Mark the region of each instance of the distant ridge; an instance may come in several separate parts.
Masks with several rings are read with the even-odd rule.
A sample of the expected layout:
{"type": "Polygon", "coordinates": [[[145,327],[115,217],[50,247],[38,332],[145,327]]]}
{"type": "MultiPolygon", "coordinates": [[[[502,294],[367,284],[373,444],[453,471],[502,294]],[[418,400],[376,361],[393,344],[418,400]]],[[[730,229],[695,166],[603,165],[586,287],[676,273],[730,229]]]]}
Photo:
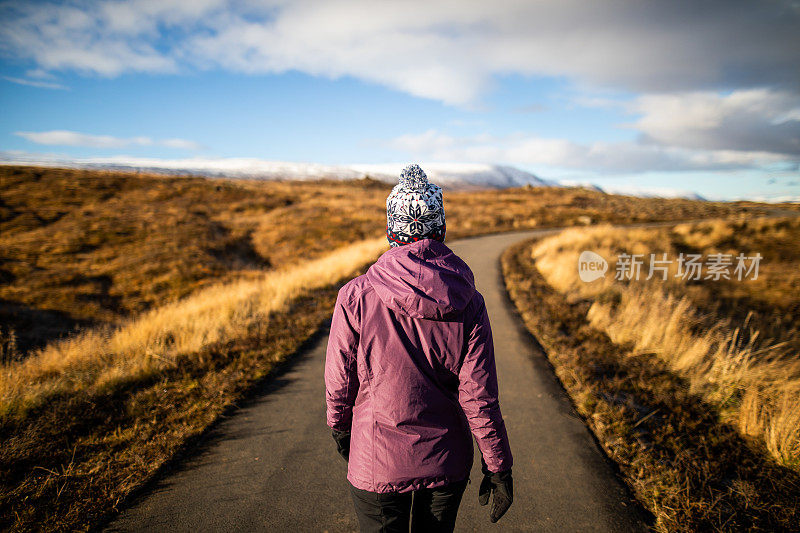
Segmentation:
{"type": "MultiPolygon", "coordinates": [[[[316,179],[359,179],[367,176],[391,184],[396,183],[404,164],[376,164],[332,165],[271,161],[251,158],[189,159],[154,159],[117,157],[74,159],[22,156],[13,154],[0,154],[0,160],[5,164],[30,164],[76,168],[147,172],[172,175],[181,174],[266,180],[281,179],[311,180],[316,179]]],[[[544,180],[531,173],[509,166],[469,163],[420,163],[432,182],[448,188],[501,188],[525,186],[560,186],[555,182],[544,180]]]]}
{"type": "MultiPolygon", "coordinates": [[[[534,174],[510,166],[466,163],[461,164],[435,163],[421,164],[431,181],[443,186],[464,187],[486,187],[499,188],[518,187],[527,185],[538,186],[561,186],[556,182],[542,179],[534,174]]],[[[392,183],[396,182],[403,165],[399,164],[390,164],[382,165],[352,165],[351,168],[366,175],[392,183]]]]}
{"type": "MultiPolygon", "coordinates": [[[[140,172],[170,175],[193,175],[260,180],[306,180],[329,179],[344,180],[370,178],[394,185],[405,163],[328,165],[313,163],[274,161],[252,158],[200,158],[166,159],[119,156],[80,158],[15,151],[0,151],[0,165],[26,165],[140,172]]],[[[594,183],[565,180],[558,181],[544,179],[534,174],[512,166],[475,163],[427,163],[423,161],[407,161],[418,163],[427,173],[431,181],[447,189],[497,189],[526,186],[563,187],[578,187],[604,193],[644,197],[681,198],[704,201],[704,197],[693,191],[661,187],[644,187],[623,184],[601,187],[594,183]]],[[[760,201],[799,201],[795,196],[772,199],[763,197],[760,201]]]]}

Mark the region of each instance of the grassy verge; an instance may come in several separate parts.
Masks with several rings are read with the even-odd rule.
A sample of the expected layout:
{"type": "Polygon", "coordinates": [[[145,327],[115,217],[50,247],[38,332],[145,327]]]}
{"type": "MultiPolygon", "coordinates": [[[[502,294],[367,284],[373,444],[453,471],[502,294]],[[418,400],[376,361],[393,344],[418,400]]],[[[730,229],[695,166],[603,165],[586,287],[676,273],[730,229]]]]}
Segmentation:
{"type": "MultiPolygon", "coordinates": [[[[297,263],[323,254],[343,244],[384,235],[385,199],[392,185],[368,179],[345,181],[268,181],[152,175],[135,173],[0,165],[0,338],[15,338],[17,353],[2,359],[22,358],[29,351],[88,327],[114,324],[215,283],[297,263]]],[[[449,239],[492,232],[539,227],[595,224],[599,222],[623,223],[650,220],[676,220],[764,212],[774,206],[626,197],[583,189],[542,187],[479,191],[449,191],[445,192],[449,239]]]]}
{"type": "Polygon", "coordinates": [[[14,329],[18,358],[53,341],[91,327],[114,325],[216,283],[260,275],[266,269],[276,269],[320,256],[347,243],[380,236],[387,185],[363,182],[319,183],[266,182],[188,177],[170,177],[133,173],[8,166],[0,165],[0,327],[7,338],[14,329]]]}
{"type": "Polygon", "coordinates": [[[91,528],[203,430],[243,393],[307,340],[330,314],[340,282],[352,277],[387,247],[382,240],[364,242],[287,270],[266,273],[261,280],[212,287],[162,309],[157,309],[104,335],[94,331],[61,343],[6,368],[0,383],[0,441],[0,474],[0,528],[20,531],[33,529],[82,530],[91,528]]]}
{"type": "MultiPolygon", "coordinates": [[[[391,185],[367,179],[351,181],[250,181],[0,165],[0,527],[16,529],[86,529],[113,508],[212,421],[253,383],[299,346],[329,312],[331,289],[384,248],[385,200],[391,185]],[[346,244],[362,240],[373,242],[359,253],[346,244]]],[[[516,229],[694,218],[768,212],[773,206],[625,197],[577,188],[523,188],[507,190],[445,192],[449,239],[516,229]]]]}
{"type": "Polygon", "coordinates": [[[533,240],[510,247],[502,256],[502,267],[507,289],[527,327],[543,345],[558,376],[578,410],[609,456],[617,463],[626,482],[643,505],[653,513],[659,531],[752,530],[770,531],[795,530],[800,522],[800,475],[772,460],[763,443],[743,437],[736,429],[720,421],[716,409],[690,388],[688,382],[670,369],[666,362],[629,344],[617,344],[604,332],[593,326],[586,317],[592,302],[580,298],[568,299],[550,286],[540,273],[532,257],[533,240]]]}
{"type": "Polygon", "coordinates": [[[800,468],[800,316],[800,298],[794,289],[800,282],[796,265],[800,259],[800,218],[718,220],[658,228],[629,228],[599,227],[582,231],[570,230],[544,240],[532,250],[538,270],[551,285],[569,298],[592,300],[587,316],[592,325],[605,332],[618,344],[631,343],[636,351],[653,353],[689,382],[690,388],[715,407],[722,421],[738,429],[742,434],[762,441],[774,458],[786,466],[800,468]],[[643,272],[636,280],[612,274],[591,283],[580,282],[576,267],[579,254],[588,248],[611,260],[611,272],[617,273],[616,257],[623,253],[641,255],[643,272]],[[717,275],[704,271],[700,276],[679,274],[677,259],[681,253],[701,258],[726,257],[732,264],[717,275]],[[758,275],[740,276],[734,273],[737,255],[748,256],[761,254],[758,275]],[[648,278],[650,262],[667,256],[667,269],[648,278]]]}

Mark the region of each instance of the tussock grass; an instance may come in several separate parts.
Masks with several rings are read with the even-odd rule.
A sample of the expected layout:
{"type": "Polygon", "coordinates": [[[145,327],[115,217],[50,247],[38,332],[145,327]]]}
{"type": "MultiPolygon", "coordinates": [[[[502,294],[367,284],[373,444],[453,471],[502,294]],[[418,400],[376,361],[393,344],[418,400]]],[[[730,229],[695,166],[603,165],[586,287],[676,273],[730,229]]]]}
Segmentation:
{"type": "Polygon", "coordinates": [[[687,378],[692,391],[701,394],[718,408],[723,421],[738,427],[742,434],[760,439],[775,459],[788,466],[800,467],[800,361],[784,352],[784,345],[760,342],[758,331],[748,330],[747,324],[732,329],[728,320],[722,320],[715,326],[698,333],[695,325],[701,322],[697,311],[687,298],[679,298],[655,289],[626,290],[618,305],[593,304],[587,315],[591,323],[607,332],[613,341],[622,344],[631,343],[638,352],[653,352],[669,363],[671,368],[687,378]]]}
{"type": "Polygon", "coordinates": [[[152,310],[113,330],[91,330],[70,339],[54,343],[17,364],[6,367],[0,378],[0,417],[24,417],[26,413],[56,395],[74,394],[89,389],[99,392],[128,382],[141,380],[159,372],[163,368],[177,365],[180,356],[189,357],[197,356],[207,346],[245,336],[254,325],[267,320],[270,314],[282,311],[287,303],[303,292],[330,285],[355,272],[358,267],[375,259],[388,246],[382,238],[357,243],[337,250],[326,256],[299,265],[265,273],[256,278],[212,286],[184,299],[152,310]]]}
{"type": "MultiPolygon", "coordinates": [[[[0,165],[0,350],[4,363],[0,377],[0,529],[88,529],[117,508],[126,497],[180,451],[279,362],[291,355],[328,317],[340,283],[384,249],[385,199],[392,185],[368,179],[352,181],[255,181],[0,165]]],[[[508,190],[446,191],[448,239],[515,229],[694,218],[768,212],[772,206],[624,197],[576,188],[524,188],[508,190]]],[[[765,423],[763,416],[748,421],[749,428],[765,423]]]]}
{"type": "MultiPolygon", "coordinates": [[[[114,324],[215,283],[317,257],[342,244],[384,235],[385,199],[392,185],[369,179],[349,181],[263,181],[0,165],[0,324],[15,328],[21,354],[90,326],[114,324]]],[[[607,222],[620,223],[651,220],[677,220],[762,212],[774,207],[754,204],[736,204],[627,197],[576,188],[530,188],[505,190],[445,191],[449,239],[514,229],[607,222]]]]}
{"type": "Polygon", "coordinates": [[[0,442],[0,529],[87,530],[117,510],[124,500],[215,421],[220,414],[310,337],[330,314],[340,284],[358,274],[389,246],[384,239],[372,239],[341,248],[324,256],[246,279],[212,286],[182,300],[154,309],[113,329],[91,330],[47,347],[18,363],[8,365],[0,377],[0,442]]]}
{"type": "MultiPolygon", "coordinates": [[[[763,286],[778,283],[771,276],[778,277],[787,289],[800,280],[794,261],[800,258],[800,247],[796,243],[800,230],[800,221],[792,219],[765,219],[753,221],[716,221],[667,229],[647,229],[629,230],[603,227],[585,231],[568,231],[539,243],[532,251],[538,269],[549,283],[572,298],[588,298],[592,303],[587,316],[592,325],[606,332],[615,343],[632,345],[637,352],[655,354],[689,381],[691,391],[700,394],[719,410],[722,421],[738,428],[742,434],[760,439],[773,457],[785,465],[800,468],[800,360],[797,353],[798,331],[797,324],[776,332],[774,317],[750,312],[739,320],[754,292],[762,295],[763,286]],[[644,254],[668,252],[668,257],[677,258],[679,250],[687,249],[704,254],[719,252],[759,252],[768,258],[760,273],[761,281],[711,280],[686,281],[675,277],[678,265],[673,262],[667,282],[657,277],[645,282],[646,268],[640,280],[614,280],[614,263],[610,265],[610,274],[596,282],[582,283],[577,276],[577,256],[585,249],[591,249],[610,259],[622,252],[644,254]],[[727,299],[728,307],[736,307],[737,315],[725,313],[715,298],[727,299]],[[760,325],[779,337],[762,337],[760,325]]],[[[774,312],[793,304],[786,293],[773,307],[774,312]]]]}
{"type": "MultiPolygon", "coordinates": [[[[636,348],[634,344],[614,342],[606,331],[589,322],[589,310],[599,301],[620,304],[621,295],[607,290],[594,298],[556,290],[539,271],[541,259],[534,261],[532,252],[540,243],[532,241],[511,247],[502,256],[503,273],[507,289],[529,331],[538,339],[580,414],[610,458],[618,465],[623,478],[641,503],[654,515],[654,529],[664,532],[687,531],[794,531],[800,521],[800,474],[770,457],[762,439],[750,440],[738,428],[721,420],[719,403],[707,399],[682,372],[674,370],[669,359],[636,348]]],[[[677,318],[681,307],[665,310],[664,322],[677,318]]],[[[741,405],[753,400],[758,389],[750,389],[743,399],[732,403],[741,405]]],[[[593,243],[607,243],[605,230],[593,243]]],[[[719,368],[720,373],[733,377],[737,372],[719,368]]],[[[669,304],[659,301],[649,301],[652,308],[669,304]]],[[[553,276],[567,286],[568,276],[553,276]]],[[[577,271],[577,255],[568,270],[577,271]]],[[[556,253],[560,249],[551,241],[547,245],[556,253]]],[[[753,409],[741,408],[748,413],[764,412],[753,409]]]]}
{"type": "Polygon", "coordinates": [[[255,275],[266,269],[276,269],[327,254],[330,250],[351,242],[380,237],[388,185],[362,182],[264,182],[65,169],[0,166],[0,325],[16,329],[19,348],[23,354],[85,329],[101,325],[114,326],[130,318],[214,284],[255,275]]]}

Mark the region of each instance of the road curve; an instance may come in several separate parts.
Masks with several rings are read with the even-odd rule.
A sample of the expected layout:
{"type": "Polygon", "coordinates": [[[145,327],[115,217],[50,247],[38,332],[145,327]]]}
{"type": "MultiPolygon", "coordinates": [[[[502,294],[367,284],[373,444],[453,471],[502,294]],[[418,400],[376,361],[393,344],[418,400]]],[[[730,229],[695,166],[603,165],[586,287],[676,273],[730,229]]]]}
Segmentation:
{"type": "MultiPolygon", "coordinates": [[[[323,371],[327,335],[323,332],[256,396],[215,427],[199,445],[195,453],[158,482],[108,526],[107,531],[168,531],[172,533],[207,531],[356,531],[357,524],[347,488],[345,462],[337,455],[325,419],[323,371]]],[[[553,229],[501,234],[455,241],[447,244],[470,265],[487,306],[494,335],[501,403],[514,457],[515,502],[507,514],[494,526],[489,522],[487,508],[477,505],[477,489],[480,477],[478,460],[458,516],[457,531],[645,531],[640,506],[629,496],[609,463],[572,407],[541,350],[526,331],[505,294],[498,258],[504,249],[518,241],[553,229]]]]}

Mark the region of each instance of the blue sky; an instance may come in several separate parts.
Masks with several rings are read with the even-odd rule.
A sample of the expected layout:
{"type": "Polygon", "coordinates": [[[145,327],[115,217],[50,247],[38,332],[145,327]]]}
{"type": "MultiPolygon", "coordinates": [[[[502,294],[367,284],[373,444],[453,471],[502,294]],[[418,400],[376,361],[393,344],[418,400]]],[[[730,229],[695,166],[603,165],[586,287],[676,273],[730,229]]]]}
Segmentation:
{"type": "Polygon", "coordinates": [[[217,159],[239,157],[332,164],[406,162],[474,162],[513,165],[551,179],[595,183],[613,190],[695,191],[710,198],[800,199],[800,9],[793,3],[724,1],[684,2],[561,1],[548,3],[422,2],[395,3],[347,1],[112,0],[60,2],[25,2],[0,0],[0,150],[9,158],[217,159]]]}

